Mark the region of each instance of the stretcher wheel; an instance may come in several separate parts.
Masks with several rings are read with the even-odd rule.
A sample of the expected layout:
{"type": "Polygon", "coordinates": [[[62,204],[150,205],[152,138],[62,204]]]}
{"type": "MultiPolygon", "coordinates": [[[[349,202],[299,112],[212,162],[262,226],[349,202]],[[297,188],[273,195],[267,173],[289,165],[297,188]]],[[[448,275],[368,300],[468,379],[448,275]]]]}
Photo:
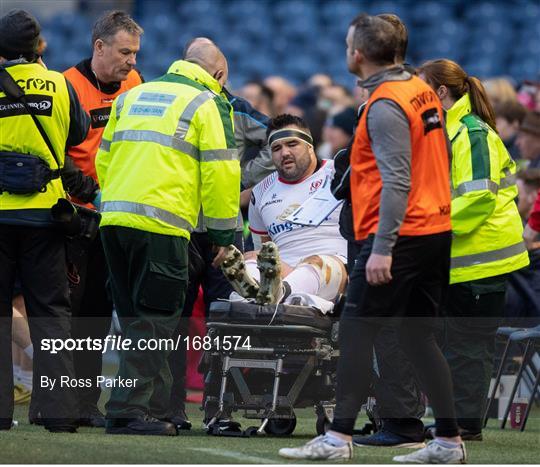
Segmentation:
{"type": "Polygon", "coordinates": [[[330,428],[331,422],[326,415],[322,414],[318,414],[317,419],[316,425],[316,429],[317,435],[324,435],[330,428]]]}
{"type": "Polygon", "coordinates": [[[265,432],[272,435],[281,436],[286,436],[292,434],[296,426],[297,421],[296,417],[289,419],[270,419],[267,424],[264,428],[265,432]]]}

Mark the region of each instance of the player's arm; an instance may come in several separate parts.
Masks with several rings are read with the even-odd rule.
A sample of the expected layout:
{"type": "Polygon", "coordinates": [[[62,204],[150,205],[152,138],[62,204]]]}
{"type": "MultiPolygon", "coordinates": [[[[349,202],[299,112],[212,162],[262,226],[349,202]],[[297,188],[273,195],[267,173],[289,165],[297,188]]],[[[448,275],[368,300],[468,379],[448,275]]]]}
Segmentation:
{"type": "Polygon", "coordinates": [[[260,201],[259,199],[262,195],[255,185],[252,191],[248,212],[249,226],[250,231],[252,232],[255,249],[259,249],[261,244],[272,240],[268,234],[267,229],[259,209],[260,201]]]}

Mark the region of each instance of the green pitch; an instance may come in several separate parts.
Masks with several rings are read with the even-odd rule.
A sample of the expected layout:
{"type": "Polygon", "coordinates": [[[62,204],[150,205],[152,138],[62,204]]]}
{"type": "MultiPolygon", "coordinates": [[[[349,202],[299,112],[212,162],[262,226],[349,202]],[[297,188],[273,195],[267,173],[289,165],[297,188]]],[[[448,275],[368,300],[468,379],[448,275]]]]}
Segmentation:
{"type": "MultiPolygon", "coordinates": [[[[19,426],[9,431],[0,431],[0,463],[16,464],[49,463],[83,464],[87,463],[114,464],[122,463],[137,464],[151,463],[200,464],[258,464],[283,462],[277,453],[279,447],[299,445],[314,436],[315,430],[314,412],[308,409],[298,410],[298,425],[292,437],[280,438],[265,436],[254,438],[232,438],[207,436],[201,429],[201,413],[196,405],[190,404],[187,409],[194,427],[191,431],[183,432],[177,437],[157,437],[105,435],[103,429],[80,428],[78,434],[51,434],[41,427],[29,425],[27,421],[27,406],[16,406],[16,417],[19,421],[19,426]]],[[[501,432],[494,420],[485,432],[483,442],[468,442],[469,463],[495,464],[514,463],[518,464],[537,463],[540,458],[540,411],[536,410],[531,415],[525,433],[509,429],[501,432]]],[[[355,448],[353,463],[391,463],[392,456],[407,451],[406,449],[374,448],[355,448]]],[[[254,422],[238,418],[244,428],[254,422]]],[[[363,422],[359,420],[358,427],[363,422]]]]}

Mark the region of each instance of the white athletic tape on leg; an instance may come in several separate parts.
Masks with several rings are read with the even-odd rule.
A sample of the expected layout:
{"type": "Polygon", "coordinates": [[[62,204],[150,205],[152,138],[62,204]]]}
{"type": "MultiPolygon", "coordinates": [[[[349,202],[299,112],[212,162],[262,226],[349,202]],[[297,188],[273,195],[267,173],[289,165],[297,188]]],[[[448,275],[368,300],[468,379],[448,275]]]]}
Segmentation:
{"type": "Polygon", "coordinates": [[[326,300],[332,301],[336,299],[340,291],[340,287],[344,278],[344,270],[343,263],[338,257],[327,255],[318,255],[322,262],[322,268],[311,262],[307,263],[302,260],[298,266],[310,266],[319,276],[320,287],[317,295],[326,300]]]}

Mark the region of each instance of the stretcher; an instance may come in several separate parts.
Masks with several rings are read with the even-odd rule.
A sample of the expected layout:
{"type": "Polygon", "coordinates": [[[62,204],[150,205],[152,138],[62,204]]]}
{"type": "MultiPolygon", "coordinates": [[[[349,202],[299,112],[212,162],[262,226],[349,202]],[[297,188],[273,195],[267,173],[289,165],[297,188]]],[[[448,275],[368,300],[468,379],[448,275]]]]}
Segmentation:
{"type": "Polygon", "coordinates": [[[211,304],[207,326],[212,347],[204,353],[201,369],[205,372],[206,392],[203,402],[208,433],[213,435],[252,436],[264,433],[283,436],[292,434],[296,425],[295,409],[314,406],[316,415],[316,430],[318,434],[324,433],[332,420],[335,397],[336,364],[339,353],[337,346],[338,322],[333,315],[325,315],[313,307],[290,305],[259,305],[243,302],[216,302],[211,304]],[[259,420],[259,425],[241,431],[238,424],[222,423],[238,410],[243,410],[245,418],[259,420]],[[231,341],[239,344],[231,347],[223,344],[231,341]]]}

